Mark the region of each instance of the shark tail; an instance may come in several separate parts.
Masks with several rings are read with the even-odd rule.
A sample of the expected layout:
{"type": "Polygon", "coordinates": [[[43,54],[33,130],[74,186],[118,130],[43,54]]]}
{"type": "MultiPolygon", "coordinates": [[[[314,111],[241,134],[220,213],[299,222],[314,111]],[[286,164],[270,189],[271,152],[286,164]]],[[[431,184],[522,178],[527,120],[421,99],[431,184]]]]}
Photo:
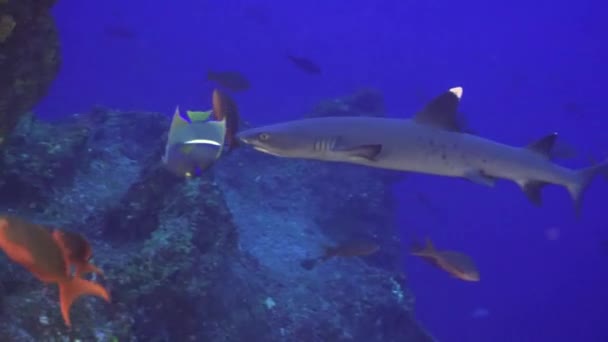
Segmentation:
{"type": "Polygon", "coordinates": [[[608,179],[608,159],[603,162],[577,171],[575,171],[575,178],[574,182],[566,185],[567,188],[574,202],[575,210],[577,215],[581,214],[580,213],[582,201],[585,192],[589,185],[595,177],[597,175],[602,175],[608,179]]]}

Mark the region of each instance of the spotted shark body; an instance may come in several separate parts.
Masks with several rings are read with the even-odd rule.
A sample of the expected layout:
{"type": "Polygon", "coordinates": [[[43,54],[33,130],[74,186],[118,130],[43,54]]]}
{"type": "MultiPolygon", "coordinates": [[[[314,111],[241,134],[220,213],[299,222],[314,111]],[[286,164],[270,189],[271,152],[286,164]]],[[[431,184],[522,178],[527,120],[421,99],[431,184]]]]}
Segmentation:
{"type": "Polygon", "coordinates": [[[313,118],[280,123],[246,130],[237,135],[241,141],[259,151],[281,157],[310,159],[357,164],[384,169],[424,173],[442,176],[461,177],[483,185],[493,186],[497,179],[507,179],[516,182],[534,204],[541,205],[541,189],[549,183],[566,187],[573,199],[578,213],[582,196],[587,186],[597,173],[608,174],[608,161],[582,170],[573,170],[561,166],[551,161],[551,154],[557,135],[553,133],[527,146],[517,147],[506,145],[465,132],[458,115],[458,105],[463,92],[461,87],[451,89],[433,100],[420,112],[411,119],[368,117],[333,117],[313,118]]]}

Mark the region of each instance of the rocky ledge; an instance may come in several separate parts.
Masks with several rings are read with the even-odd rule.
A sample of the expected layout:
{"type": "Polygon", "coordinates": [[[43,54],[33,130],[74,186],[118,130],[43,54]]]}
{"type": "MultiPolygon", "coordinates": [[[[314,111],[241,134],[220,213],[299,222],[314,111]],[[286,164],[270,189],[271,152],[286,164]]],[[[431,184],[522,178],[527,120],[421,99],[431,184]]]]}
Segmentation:
{"type": "MultiPolygon", "coordinates": [[[[0,341],[399,341],[412,342],[433,341],[413,317],[413,298],[401,266],[400,244],[392,221],[393,201],[390,192],[390,177],[381,171],[356,166],[275,158],[242,148],[226,155],[200,179],[180,180],[159,165],[169,123],[169,115],[94,108],[88,113],[73,116],[57,122],[43,122],[30,115],[23,117],[0,152],[0,211],[21,216],[40,223],[81,232],[92,241],[95,262],[106,274],[100,281],[112,291],[111,305],[92,297],[81,298],[72,309],[73,330],[66,329],[59,313],[57,287],[44,285],[0,254],[0,341]],[[321,246],[341,243],[355,238],[376,240],[381,246],[380,252],[365,258],[335,258],[308,271],[299,266],[302,259],[320,254],[321,246]]],[[[380,108],[381,101],[374,92],[321,104],[323,113],[332,113],[330,103],[346,108],[380,108]]]]}

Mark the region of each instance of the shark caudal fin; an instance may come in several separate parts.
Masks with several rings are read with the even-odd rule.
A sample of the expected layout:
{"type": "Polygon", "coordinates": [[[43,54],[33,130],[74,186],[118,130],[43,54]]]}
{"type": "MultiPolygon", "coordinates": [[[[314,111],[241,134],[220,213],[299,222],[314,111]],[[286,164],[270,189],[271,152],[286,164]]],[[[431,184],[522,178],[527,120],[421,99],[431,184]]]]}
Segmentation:
{"type": "Polygon", "coordinates": [[[595,177],[598,174],[608,178],[608,160],[601,163],[581,170],[575,171],[575,181],[572,183],[567,185],[568,190],[574,202],[575,210],[577,215],[580,214],[582,199],[586,190],[588,186],[595,177]]]}

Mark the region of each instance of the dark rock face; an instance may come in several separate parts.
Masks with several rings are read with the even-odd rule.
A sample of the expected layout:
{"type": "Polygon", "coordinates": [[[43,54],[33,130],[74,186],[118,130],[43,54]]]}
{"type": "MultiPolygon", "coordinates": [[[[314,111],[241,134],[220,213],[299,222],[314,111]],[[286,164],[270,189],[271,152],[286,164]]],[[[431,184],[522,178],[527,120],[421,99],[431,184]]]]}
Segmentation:
{"type": "Polygon", "coordinates": [[[4,140],[18,122],[20,117],[33,108],[46,93],[59,70],[61,62],[59,39],[54,21],[49,12],[55,1],[43,0],[0,0],[0,140],[4,140]]]}
{"type": "Polygon", "coordinates": [[[241,148],[226,155],[202,177],[188,181],[177,178],[159,165],[170,117],[152,113],[118,112],[98,108],[87,114],[75,116],[61,122],[45,123],[28,118],[22,120],[2,152],[0,170],[0,209],[41,223],[83,232],[92,242],[95,263],[106,273],[100,281],[112,292],[111,305],[93,298],[82,298],[72,308],[73,331],[66,330],[60,317],[55,286],[46,289],[23,269],[0,256],[0,341],[59,341],[68,336],[85,341],[335,341],[433,341],[413,319],[413,299],[399,264],[399,244],[391,219],[392,201],[385,178],[380,171],[349,165],[280,159],[241,148]],[[336,244],[354,239],[375,239],[382,249],[371,257],[332,259],[308,271],[299,266],[302,259],[322,253],[320,246],[336,244]]]}

